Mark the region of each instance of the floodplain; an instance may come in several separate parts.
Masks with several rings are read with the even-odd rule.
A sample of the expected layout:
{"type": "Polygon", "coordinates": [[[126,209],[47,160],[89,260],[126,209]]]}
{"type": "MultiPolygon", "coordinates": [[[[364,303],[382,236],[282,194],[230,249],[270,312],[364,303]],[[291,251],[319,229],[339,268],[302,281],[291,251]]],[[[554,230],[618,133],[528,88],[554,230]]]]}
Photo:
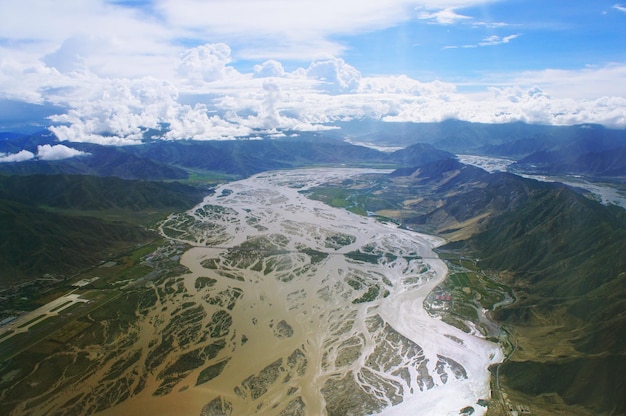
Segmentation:
{"type": "Polygon", "coordinates": [[[424,310],[424,299],[445,278],[449,268],[432,250],[443,241],[310,199],[302,193],[308,188],[370,172],[359,168],[270,172],[220,186],[199,205],[186,213],[173,214],[159,226],[166,242],[140,257],[145,274],[116,280],[97,279],[81,290],[115,291],[116,297],[74,320],[68,328],[22,352],[2,368],[2,412],[9,414],[94,414],[231,415],[244,414],[285,415],[404,414],[412,411],[424,415],[456,414],[471,407],[475,414],[485,414],[490,391],[488,366],[503,359],[499,346],[478,334],[473,335],[448,324],[424,310]],[[164,258],[175,265],[166,273],[155,272],[164,258]]]}

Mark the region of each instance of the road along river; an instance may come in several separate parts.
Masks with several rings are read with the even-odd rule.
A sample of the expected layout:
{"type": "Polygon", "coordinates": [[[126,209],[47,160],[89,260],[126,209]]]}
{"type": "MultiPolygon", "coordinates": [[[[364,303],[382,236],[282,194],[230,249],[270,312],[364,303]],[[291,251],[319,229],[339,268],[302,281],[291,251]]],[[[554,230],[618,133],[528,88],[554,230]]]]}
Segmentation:
{"type": "Polygon", "coordinates": [[[443,242],[437,238],[401,229],[305,198],[301,190],[371,171],[360,169],[316,169],[262,173],[247,179],[223,185],[191,211],[171,216],[161,227],[162,234],[173,240],[194,245],[179,260],[190,271],[154,288],[158,295],[156,303],[142,312],[134,342],[140,345],[143,379],[134,385],[136,393],[103,414],[288,415],[359,415],[379,413],[394,415],[458,415],[460,410],[470,405],[478,415],[487,411],[476,402],[490,397],[488,366],[503,358],[497,345],[465,333],[429,316],[423,308],[424,296],[446,277],[447,267],[431,249],[443,242]]]}

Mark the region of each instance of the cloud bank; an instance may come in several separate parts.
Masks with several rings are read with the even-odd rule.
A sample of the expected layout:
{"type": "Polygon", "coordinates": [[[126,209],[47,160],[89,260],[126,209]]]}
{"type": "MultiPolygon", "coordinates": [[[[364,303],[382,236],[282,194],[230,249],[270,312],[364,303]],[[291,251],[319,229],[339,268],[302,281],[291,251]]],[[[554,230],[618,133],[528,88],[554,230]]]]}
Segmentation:
{"type": "MultiPolygon", "coordinates": [[[[154,0],[138,2],[99,0],[56,2],[52,0],[24,0],[0,3],[0,100],[14,100],[66,109],[51,117],[52,130],[60,140],[131,146],[150,136],[168,140],[186,139],[207,140],[254,136],[263,133],[276,134],[284,130],[308,131],[332,128],[333,121],[367,117],[389,121],[425,122],[454,118],[491,123],[518,121],[553,124],[597,123],[626,129],[626,62],[609,62],[576,69],[551,69],[481,73],[471,78],[455,78],[453,82],[430,77],[428,83],[406,75],[365,72],[345,56],[350,45],[346,38],[393,29],[412,22],[447,31],[456,26],[476,34],[465,46],[436,47],[442,54],[460,54],[513,47],[531,37],[478,11],[505,0],[392,0],[388,1],[272,0],[261,2],[250,0],[154,0]]],[[[44,159],[43,155],[0,155],[3,161],[30,157],[44,159]]],[[[615,15],[621,19],[623,6],[614,4],[615,15]]]]}
{"type": "MultiPolygon", "coordinates": [[[[240,72],[231,65],[231,48],[224,44],[207,44],[185,50],[172,65],[180,76],[172,82],[152,77],[118,78],[103,77],[86,70],[63,73],[44,64],[22,66],[5,62],[0,68],[3,96],[26,101],[50,103],[67,108],[67,112],[50,117],[55,124],[51,129],[60,140],[116,145],[138,144],[148,135],[156,135],[168,140],[185,139],[227,139],[283,130],[308,131],[330,128],[333,121],[367,117],[389,121],[432,122],[450,118],[489,123],[519,122],[557,124],[598,123],[617,128],[626,128],[626,65],[614,64],[575,71],[549,70],[508,74],[509,82],[492,73],[493,84],[486,83],[479,92],[462,92],[464,86],[440,81],[422,82],[407,76],[362,76],[359,70],[342,59],[330,57],[313,61],[308,66],[286,71],[280,61],[268,60],[255,65],[249,74],[240,72]],[[590,97],[586,92],[592,84],[598,96],[590,97]]],[[[493,44],[511,41],[515,36],[485,40],[493,44]]],[[[2,159],[25,157],[4,155],[2,159]]]]}

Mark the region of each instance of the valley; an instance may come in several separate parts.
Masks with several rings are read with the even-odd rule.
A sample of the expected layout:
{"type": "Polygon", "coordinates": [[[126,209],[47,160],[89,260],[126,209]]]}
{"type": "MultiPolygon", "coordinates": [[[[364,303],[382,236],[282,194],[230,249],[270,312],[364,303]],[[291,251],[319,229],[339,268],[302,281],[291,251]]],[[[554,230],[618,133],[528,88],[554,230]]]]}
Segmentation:
{"type": "MultiPolygon", "coordinates": [[[[534,414],[611,415],[624,410],[623,389],[623,288],[626,217],[619,206],[623,185],[619,176],[597,177],[578,187],[582,178],[563,171],[517,173],[539,175],[540,182],[504,171],[521,168],[494,138],[481,142],[481,126],[462,125],[468,137],[477,132],[473,146],[463,147],[451,137],[447,149],[462,154],[457,161],[451,153],[418,143],[389,154],[312,134],[301,139],[228,142],[148,143],[126,150],[87,145],[90,155],[76,160],[3,166],[8,175],[0,176],[0,217],[4,239],[0,258],[3,310],[0,332],[0,412],[4,414],[205,414],[407,414],[534,414]],[[111,177],[37,173],[73,171],[105,173],[111,177]],[[479,147],[490,150],[483,156],[468,155],[479,147]],[[550,181],[574,180],[568,187],[550,181]],[[177,170],[158,170],[159,163],[177,170]]],[[[558,141],[549,156],[537,152],[530,160],[559,156],[558,141]]],[[[34,135],[23,142],[50,139],[34,135]]]]}
{"type": "MultiPolygon", "coordinates": [[[[431,250],[443,241],[312,201],[300,194],[311,186],[343,181],[367,171],[330,169],[267,173],[223,185],[191,211],[170,216],[159,228],[173,247],[189,247],[180,258],[181,271],[132,284],[98,279],[84,287],[91,292],[118,285],[119,297],[72,322],[70,329],[56,333],[25,352],[2,371],[12,378],[0,401],[8,413],[74,414],[78,413],[241,414],[331,414],[404,414],[411,409],[427,415],[454,414],[470,406],[483,415],[490,395],[488,366],[503,357],[497,344],[469,334],[427,314],[422,305],[428,293],[444,279],[448,268],[431,250]],[[65,346],[42,353],[56,342],[65,346]],[[61,379],[50,379],[52,374],[65,374],[61,379]]],[[[159,250],[141,257],[144,265],[157,260],[159,250]]]]}

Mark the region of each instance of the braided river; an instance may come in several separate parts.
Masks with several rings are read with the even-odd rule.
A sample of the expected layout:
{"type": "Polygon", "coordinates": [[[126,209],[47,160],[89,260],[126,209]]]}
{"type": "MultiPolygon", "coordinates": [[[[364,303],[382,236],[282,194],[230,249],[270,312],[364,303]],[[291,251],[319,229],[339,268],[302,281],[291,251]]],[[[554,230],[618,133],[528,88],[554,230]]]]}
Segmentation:
{"type": "Polygon", "coordinates": [[[224,184],[191,211],[170,216],[160,227],[161,233],[175,243],[192,245],[179,259],[189,272],[169,280],[168,287],[156,288],[158,301],[142,312],[132,341],[141,352],[143,378],[133,384],[137,393],[101,414],[218,415],[366,415],[459,415],[462,408],[473,407],[475,416],[487,412],[477,401],[490,399],[488,366],[503,359],[498,345],[466,333],[430,316],[423,308],[424,297],[446,277],[447,266],[432,250],[444,242],[435,237],[410,231],[306,198],[302,190],[374,171],[361,169],[311,169],[264,173],[242,180],[224,184]]]}

